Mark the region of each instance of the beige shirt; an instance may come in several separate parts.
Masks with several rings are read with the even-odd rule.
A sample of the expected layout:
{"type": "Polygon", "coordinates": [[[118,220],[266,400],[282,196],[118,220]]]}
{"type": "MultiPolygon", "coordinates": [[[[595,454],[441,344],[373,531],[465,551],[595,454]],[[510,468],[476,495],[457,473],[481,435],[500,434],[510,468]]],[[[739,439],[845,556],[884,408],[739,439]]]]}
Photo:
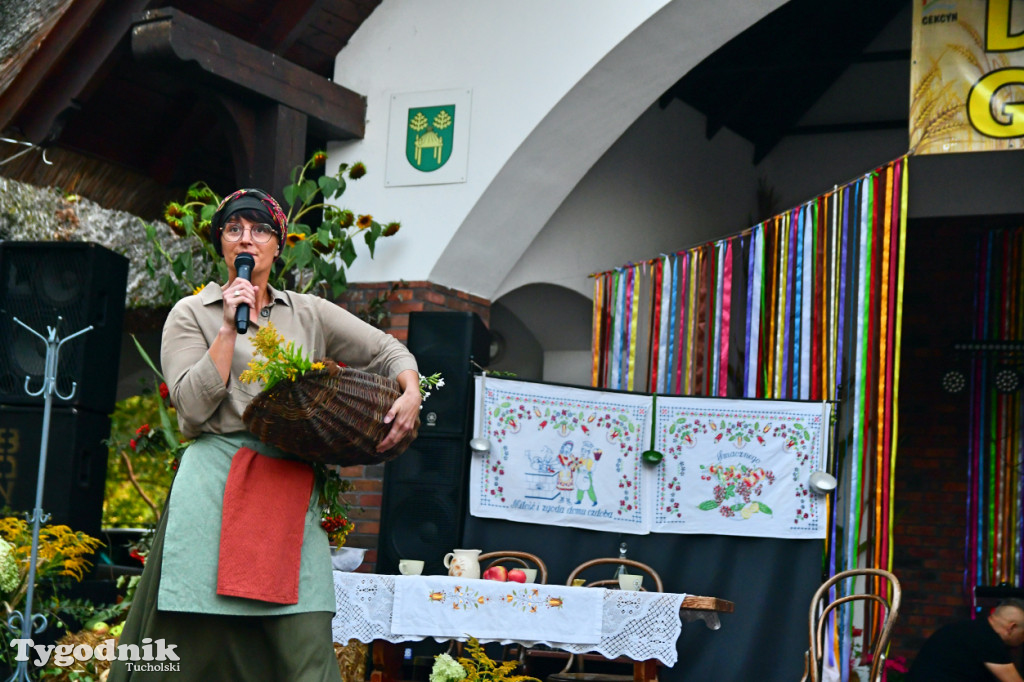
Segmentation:
{"type": "MultiPolygon", "coordinates": [[[[194,438],[202,432],[223,434],[246,430],[241,416],[248,404],[262,389],[262,383],[244,384],[236,378],[246,369],[253,354],[253,347],[248,338],[236,339],[229,380],[226,386],[208,352],[223,322],[222,286],[212,281],[198,294],[181,299],[171,310],[164,326],[161,347],[161,363],[172,401],[177,410],[179,426],[184,437],[194,438]]],[[[258,313],[253,312],[246,337],[254,335],[261,324],[272,321],[281,336],[301,347],[305,355],[313,359],[329,358],[355,368],[393,378],[407,369],[418,370],[415,358],[399,341],[359,319],[342,308],[317,296],[287,291],[280,292],[267,285],[267,292],[271,303],[258,313]]]]}

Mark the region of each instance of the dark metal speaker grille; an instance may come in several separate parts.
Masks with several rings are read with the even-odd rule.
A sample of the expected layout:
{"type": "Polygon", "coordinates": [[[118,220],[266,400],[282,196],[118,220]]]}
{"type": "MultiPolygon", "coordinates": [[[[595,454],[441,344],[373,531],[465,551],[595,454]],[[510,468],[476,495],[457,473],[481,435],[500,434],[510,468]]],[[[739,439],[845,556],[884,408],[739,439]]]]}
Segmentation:
{"type": "Polygon", "coordinates": [[[462,437],[429,438],[421,436],[400,456],[386,465],[378,561],[378,571],[395,572],[400,558],[424,559],[426,572],[436,574],[446,572],[441,562],[444,554],[460,545],[466,502],[466,485],[468,470],[468,444],[462,437]]]}
{"type": "MultiPolygon", "coordinates": [[[[2,325],[6,327],[4,337],[11,341],[10,351],[0,362],[0,391],[16,395],[24,390],[25,376],[30,377],[30,388],[36,390],[40,387],[45,368],[46,344],[13,320],[17,318],[44,336],[48,336],[48,328],[55,327],[59,337],[63,338],[88,326],[85,296],[90,285],[87,258],[64,252],[47,258],[6,258],[2,261],[3,295],[0,305],[5,313],[2,325]]],[[[71,389],[78,369],[84,361],[84,338],[70,340],[60,350],[57,390],[65,396],[71,389]]]]}
{"type": "Polygon", "coordinates": [[[0,241],[0,404],[42,404],[43,397],[31,397],[25,392],[26,378],[31,391],[40,389],[45,371],[46,343],[14,321],[14,317],[47,338],[51,327],[61,340],[91,325],[94,329],[65,343],[60,350],[56,389],[62,395],[68,395],[77,382],[78,386],[72,401],[55,400],[60,404],[85,408],[106,414],[113,408],[121,343],[124,298],[127,275],[127,259],[94,243],[53,243],[0,241]]]}

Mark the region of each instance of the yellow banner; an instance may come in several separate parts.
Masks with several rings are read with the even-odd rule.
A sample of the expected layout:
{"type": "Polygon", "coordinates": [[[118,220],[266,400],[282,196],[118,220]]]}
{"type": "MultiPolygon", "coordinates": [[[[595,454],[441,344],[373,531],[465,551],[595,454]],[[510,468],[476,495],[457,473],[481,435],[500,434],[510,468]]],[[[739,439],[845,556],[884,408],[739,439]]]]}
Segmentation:
{"type": "Polygon", "coordinates": [[[1024,146],[1024,0],[914,0],[912,48],[910,126],[911,153],[920,154],[1016,149],[1024,146]]]}

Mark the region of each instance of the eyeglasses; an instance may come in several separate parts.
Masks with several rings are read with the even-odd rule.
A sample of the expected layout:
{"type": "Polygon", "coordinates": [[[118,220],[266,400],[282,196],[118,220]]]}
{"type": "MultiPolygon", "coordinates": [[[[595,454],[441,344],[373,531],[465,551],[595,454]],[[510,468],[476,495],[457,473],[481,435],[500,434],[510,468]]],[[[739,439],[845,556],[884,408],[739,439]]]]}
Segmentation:
{"type": "MultiPolygon", "coordinates": [[[[272,237],[276,236],[276,232],[270,225],[263,223],[254,223],[249,229],[252,240],[257,243],[262,244],[269,242],[272,237]]],[[[230,222],[224,225],[223,240],[230,242],[236,242],[240,240],[246,228],[239,223],[230,222]]]]}

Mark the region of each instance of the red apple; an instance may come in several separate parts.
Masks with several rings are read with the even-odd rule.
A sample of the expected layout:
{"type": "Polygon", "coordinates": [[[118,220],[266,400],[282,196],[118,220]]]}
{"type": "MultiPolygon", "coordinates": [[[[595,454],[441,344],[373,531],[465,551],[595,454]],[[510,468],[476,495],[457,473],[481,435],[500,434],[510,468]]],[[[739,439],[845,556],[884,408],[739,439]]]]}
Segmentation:
{"type": "Polygon", "coordinates": [[[503,582],[507,581],[508,573],[506,568],[502,566],[494,566],[485,570],[482,576],[485,579],[499,581],[503,582]]]}
{"type": "Polygon", "coordinates": [[[513,569],[508,571],[507,577],[508,581],[512,581],[522,583],[526,583],[526,574],[523,570],[519,569],[513,569]]]}

